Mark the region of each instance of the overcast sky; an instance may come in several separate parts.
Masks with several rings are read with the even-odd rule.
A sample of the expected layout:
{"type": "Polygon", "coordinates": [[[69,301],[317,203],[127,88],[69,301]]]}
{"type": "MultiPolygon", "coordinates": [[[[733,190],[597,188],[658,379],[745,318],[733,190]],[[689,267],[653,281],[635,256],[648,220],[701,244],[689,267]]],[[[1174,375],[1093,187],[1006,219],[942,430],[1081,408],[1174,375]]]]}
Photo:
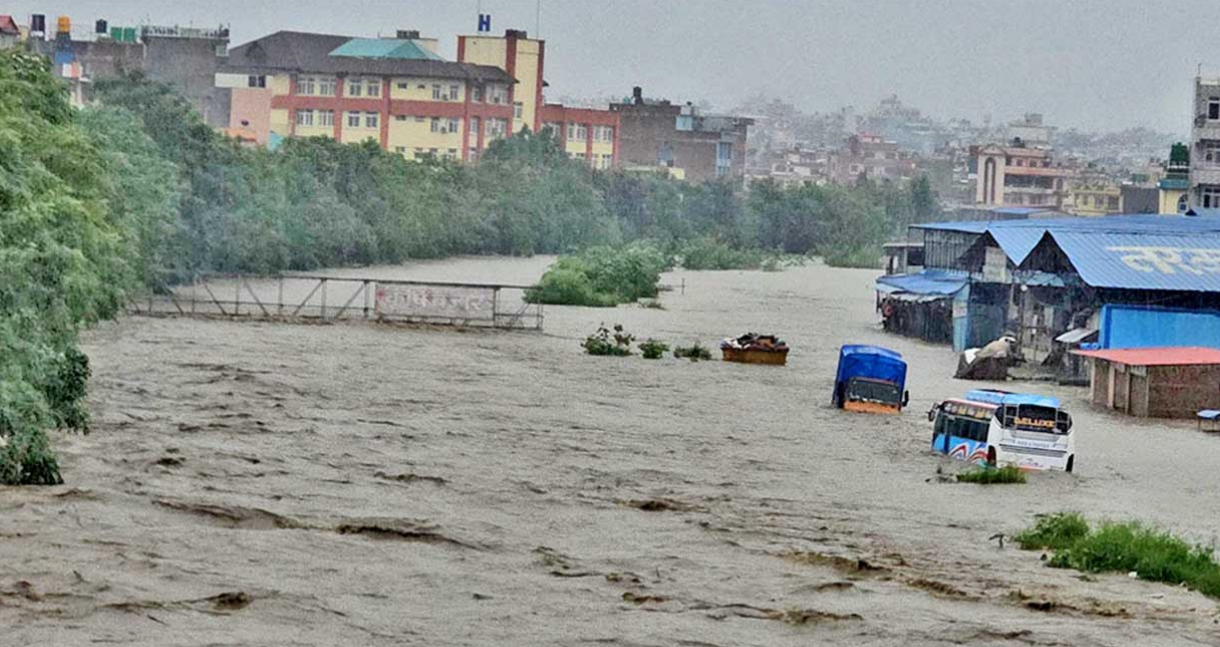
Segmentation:
{"type": "MultiPolygon", "coordinates": [[[[1027,111],[1042,112],[1051,125],[1110,130],[1139,125],[1182,134],[1189,129],[1192,80],[1201,62],[1206,75],[1220,76],[1220,50],[1215,46],[1220,0],[758,0],[541,0],[541,35],[547,42],[548,97],[626,95],[634,84],[643,86],[647,95],[682,100],[706,100],[721,109],[759,92],[787,100],[808,111],[824,111],[850,104],[863,111],[891,93],[937,117],[1012,119],[1027,111]]],[[[234,46],[283,28],[369,36],[409,27],[441,40],[442,54],[453,57],[456,33],[474,33],[480,0],[290,0],[68,0],[46,1],[8,0],[0,5],[24,22],[29,13],[67,14],[83,27],[102,17],[116,24],[147,22],[158,24],[231,25],[234,46]]],[[[493,14],[495,33],[514,27],[536,33],[536,0],[481,0],[483,11],[493,14]]]]}

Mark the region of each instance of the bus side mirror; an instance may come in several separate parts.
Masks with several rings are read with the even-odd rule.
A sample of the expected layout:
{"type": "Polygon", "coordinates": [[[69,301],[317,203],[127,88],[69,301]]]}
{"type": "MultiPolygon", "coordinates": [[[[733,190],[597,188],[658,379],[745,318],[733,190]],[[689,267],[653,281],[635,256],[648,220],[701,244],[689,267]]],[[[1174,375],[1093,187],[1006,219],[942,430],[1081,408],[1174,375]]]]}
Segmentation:
{"type": "Polygon", "coordinates": [[[902,403],[902,407],[906,407],[909,403],[910,395],[909,391],[904,391],[903,396],[902,403]]]}
{"type": "Polygon", "coordinates": [[[1066,433],[1071,430],[1073,422],[1070,414],[1065,412],[1059,412],[1057,416],[1056,427],[1063,432],[1066,433]]]}
{"type": "Polygon", "coordinates": [[[927,418],[929,422],[933,422],[935,419],[940,409],[940,405],[933,405],[927,413],[927,418]]]}

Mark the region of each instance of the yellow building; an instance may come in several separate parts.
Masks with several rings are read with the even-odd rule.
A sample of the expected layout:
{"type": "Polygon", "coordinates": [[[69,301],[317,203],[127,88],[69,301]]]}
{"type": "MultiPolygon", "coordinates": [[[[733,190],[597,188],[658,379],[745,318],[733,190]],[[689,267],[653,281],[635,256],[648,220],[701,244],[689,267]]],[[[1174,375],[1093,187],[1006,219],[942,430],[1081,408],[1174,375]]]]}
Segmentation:
{"type": "Polygon", "coordinates": [[[1184,144],[1178,143],[1171,146],[1171,155],[1166,167],[1166,175],[1158,182],[1159,196],[1159,213],[1165,215],[1183,214],[1189,209],[1189,190],[1190,186],[1189,173],[1189,151],[1184,144]]]}
{"type": "Polygon", "coordinates": [[[1068,213],[1079,216],[1102,216],[1121,213],[1122,209],[1121,202],[1121,190],[1118,185],[1106,182],[1101,183],[1083,184],[1073,187],[1068,203],[1065,209],[1068,213]]]}
{"type": "Polygon", "coordinates": [[[458,36],[457,59],[459,63],[467,63],[500,68],[517,81],[516,85],[510,87],[507,102],[513,106],[512,133],[518,132],[525,126],[535,133],[542,129],[541,108],[543,104],[545,41],[529,38],[525,31],[507,30],[502,38],[488,35],[458,36]]]}
{"type": "Polygon", "coordinates": [[[393,39],[365,39],[295,32],[278,32],[230,50],[228,65],[217,75],[217,86],[231,88],[230,128],[250,132],[259,143],[274,145],[283,138],[325,136],[350,144],[370,140],[412,159],[427,156],[474,160],[492,139],[507,136],[515,116],[511,98],[516,79],[499,66],[447,62],[435,53],[436,41],[420,38],[417,32],[401,32],[393,39]]]}

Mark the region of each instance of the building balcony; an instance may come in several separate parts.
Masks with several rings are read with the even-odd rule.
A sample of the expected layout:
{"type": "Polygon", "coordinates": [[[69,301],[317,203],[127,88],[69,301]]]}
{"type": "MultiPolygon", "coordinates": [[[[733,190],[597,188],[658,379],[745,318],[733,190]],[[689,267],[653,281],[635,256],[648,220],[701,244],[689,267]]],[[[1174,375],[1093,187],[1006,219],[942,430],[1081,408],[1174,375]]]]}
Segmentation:
{"type": "Polygon", "coordinates": [[[1197,142],[1200,140],[1220,140],[1220,121],[1206,120],[1196,120],[1195,124],[1192,130],[1192,141],[1197,142]]]}

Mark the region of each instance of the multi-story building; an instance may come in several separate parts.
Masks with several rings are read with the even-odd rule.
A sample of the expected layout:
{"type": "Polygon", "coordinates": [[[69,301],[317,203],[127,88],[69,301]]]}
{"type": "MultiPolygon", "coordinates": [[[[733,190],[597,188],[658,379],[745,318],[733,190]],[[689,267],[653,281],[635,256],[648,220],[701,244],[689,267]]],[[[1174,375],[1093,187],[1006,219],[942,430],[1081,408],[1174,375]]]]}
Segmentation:
{"type": "Polygon", "coordinates": [[[1081,182],[1071,188],[1070,199],[1065,202],[1065,211],[1073,215],[1082,216],[1102,216],[1122,213],[1121,187],[1114,183],[1099,179],[1081,182]]]}
{"type": "Polygon", "coordinates": [[[1189,178],[1189,207],[1220,208],[1220,79],[1195,78],[1194,118],[1190,151],[1189,178]]]}
{"type": "Polygon", "coordinates": [[[635,168],[667,168],[672,175],[695,181],[723,178],[744,179],[746,162],[748,127],[754,122],[749,118],[715,115],[701,115],[691,104],[675,105],[666,100],[645,99],[641,88],[635,87],[631,98],[624,102],[610,104],[610,110],[620,116],[619,155],[623,165],[635,168]]]}
{"type": "Polygon", "coordinates": [[[342,142],[374,141],[387,150],[412,159],[432,157],[475,161],[493,140],[527,129],[535,133],[550,125],[570,156],[582,159],[595,168],[610,168],[618,163],[619,114],[605,110],[569,108],[543,102],[545,41],[530,39],[524,31],[508,30],[504,36],[459,36],[457,63],[438,56],[436,40],[421,37],[417,31],[398,31],[395,38],[368,38],[293,32],[279,32],[232,49],[228,66],[216,77],[216,84],[232,89],[232,111],[228,131],[232,136],[274,146],[287,137],[328,136],[342,142]]]}
{"type": "Polygon", "coordinates": [[[611,111],[582,108],[571,108],[556,104],[545,104],[541,109],[542,127],[560,139],[569,157],[588,162],[593,168],[606,169],[619,166],[617,154],[620,131],[619,114],[611,111]]]}
{"type": "Polygon", "coordinates": [[[325,136],[351,143],[372,140],[385,149],[411,158],[434,157],[474,160],[492,139],[509,136],[514,117],[511,89],[517,81],[500,67],[446,61],[435,52],[435,40],[420,38],[418,32],[399,31],[396,38],[370,39],[344,36],[282,31],[234,48],[216,83],[233,91],[230,128],[249,130],[257,142],[273,145],[285,137],[325,136]]]}
{"type": "Polygon", "coordinates": [[[31,25],[29,43],[34,51],[51,59],[55,72],[69,84],[74,104],[80,105],[89,101],[89,90],[94,82],[139,70],[151,79],[173,86],[199,113],[205,122],[214,127],[227,126],[229,114],[229,91],[215,86],[214,79],[227,54],[229,30],[223,27],[212,29],[149,26],[137,27],[112,27],[104,20],[97,20],[91,33],[74,32],[69,17],[59,16],[53,37],[48,41],[44,16],[34,15],[31,25]]]}
{"type": "Polygon", "coordinates": [[[899,181],[912,178],[915,171],[915,163],[911,156],[901,153],[897,142],[883,139],[880,135],[869,133],[860,133],[849,137],[845,145],[833,156],[832,171],[832,178],[835,183],[846,185],[854,185],[862,177],[877,181],[899,181]]]}
{"type": "Polygon", "coordinates": [[[1075,176],[1075,170],[1055,164],[1049,150],[1024,146],[1020,141],[1007,145],[987,145],[971,147],[976,177],[975,204],[985,206],[1032,206],[1063,210],[1067,192],[1067,182],[1075,176]]]}

